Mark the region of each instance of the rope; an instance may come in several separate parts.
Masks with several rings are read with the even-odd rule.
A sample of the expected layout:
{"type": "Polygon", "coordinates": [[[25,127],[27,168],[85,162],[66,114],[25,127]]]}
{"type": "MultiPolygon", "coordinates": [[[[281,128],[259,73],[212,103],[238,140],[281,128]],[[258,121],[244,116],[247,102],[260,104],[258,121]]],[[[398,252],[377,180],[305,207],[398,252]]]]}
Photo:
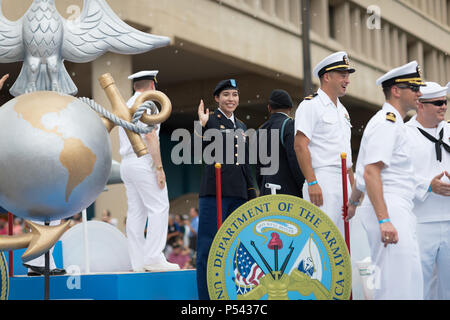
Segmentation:
{"type": "Polygon", "coordinates": [[[83,97],[78,99],[91,107],[95,111],[99,113],[111,121],[115,124],[122,127],[127,130],[134,132],[138,134],[146,134],[150,132],[155,129],[155,125],[144,125],[138,122],[139,120],[146,111],[150,109],[152,115],[157,114],[158,110],[154,102],[150,101],[147,101],[139,107],[134,115],[133,115],[131,123],[124,120],[118,117],[104,108],[93,100],[87,97],[83,97]]]}
{"type": "MultiPolygon", "coordinates": [[[[0,252],[0,272],[1,278],[0,285],[1,287],[0,300],[6,300],[8,299],[9,289],[9,280],[8,271],[6,267],[6,261],[3,252],[0,252]]],[[[11,261],[9,261],[9,263],[14,263],[11,261]]]]}

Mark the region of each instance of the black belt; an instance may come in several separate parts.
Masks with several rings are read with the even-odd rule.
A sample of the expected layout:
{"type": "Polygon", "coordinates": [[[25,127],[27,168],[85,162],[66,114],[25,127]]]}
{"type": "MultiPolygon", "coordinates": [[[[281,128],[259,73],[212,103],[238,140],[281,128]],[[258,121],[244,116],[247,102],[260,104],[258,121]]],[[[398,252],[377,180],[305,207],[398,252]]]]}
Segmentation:
{"type": "Polygon", "coordinates": [[[443,140],[444,129],[442,127],[442,129],[439,134],[439,139],[437,139],[423,130],[419,128],[417,129],[428,139],[435,144],[436,156],[438,161],[442,162],[442,151],[441,146],[443,146],[446,151],[450,153],[450,146],[446,144],[443,140]]]}

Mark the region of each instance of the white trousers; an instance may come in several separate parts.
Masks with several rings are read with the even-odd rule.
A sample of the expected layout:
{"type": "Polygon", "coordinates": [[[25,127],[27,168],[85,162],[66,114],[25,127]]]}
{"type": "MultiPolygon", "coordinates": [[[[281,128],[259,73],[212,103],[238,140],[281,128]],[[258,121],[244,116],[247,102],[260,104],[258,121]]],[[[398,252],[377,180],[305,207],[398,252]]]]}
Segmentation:
{"type": "MultiPolygon", "coordinates": [[[[342,174],[340,173],[338,168],[317,168],[315,171],[316,178],[322,190],[323,200],[323,205],[319,208],[327,214],[337,227],[345,240],[343,213],[343,201],[342,174]]],[[[304,182],[303,189],[303,198],[308,201],[310,200],[307,181],[304,182]]],[[[349,179],[347,179],[347,184],[348,198],[352,191],[349,179]]]]}
{"type": "MultiPolygon", "coordinates": [[[[37,267],[44,267],[45,265],[45,254],[42,255],[26,263],[28,265],[34,266],[37,267]]],[[[52,247],[49,252],[49,269],[52,270],[56,268],[55,261],[54,263],[53,253],[54,247],[52,247]]],[[[61,220],[53,220],[55,221],[50,221],[49,226],[56,226],[60,224],[61,220]]],[[[43,225],[46,223],[39,221],[31,221],[37,224],[43,225]]]]}
{"type": "Polygon", "coordinates": [[[139,158],[126,158],[122,160],[120,169],[121,173],[121,177],[125,184],[128,201],[128,207],[126,227],[129,253],[133,270],[137,271],[143,269],[145,265],[160,263],[166,261],[163,252],[166,244],[168,228],[169,205],[167,184],[163,190],[158,187],[156,178],[156,174],[150,166],[151,159],[149,155],[139,158]],[[146,238],[144,235],[146,224],[147,220],[147,229],[146,238]]]}
{"type": "Polygon", "coordinates": [[[385,194],[384,196],[391,222],[398,232],[399,240],[397,244],[389,244],[386,248],[382,241],[379,223],[374,210],[367,195],[358,211],[361,215],[363,225],[366,230],[371,250],[371,257],[374,265],[373,284],[374,300],[423,300],[423,278],[420,257],[419,247],[416,235],[416,218],[412,211],[412,202],[395,195],[389,195],[385,194]]]}
{"type": "Polygon", "coordinates": [[[439,222],[419,223],[417,226],[417,230],[422,266],[424,285],[424,298],[428,300],[431,299],[450,300],[450,221],[439,222]],[[436,284],[433,278],[437,274],[437,279],[436,284]]]}

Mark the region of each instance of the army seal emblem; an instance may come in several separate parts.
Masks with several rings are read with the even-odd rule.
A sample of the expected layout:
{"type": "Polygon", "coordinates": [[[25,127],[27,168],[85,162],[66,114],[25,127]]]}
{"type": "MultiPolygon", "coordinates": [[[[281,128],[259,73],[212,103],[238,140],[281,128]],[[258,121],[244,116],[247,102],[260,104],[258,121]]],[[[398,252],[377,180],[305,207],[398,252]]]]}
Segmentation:
{"type": "Polygon", "coordinates": [[[351,292],[351,266],[349,253],[344,240],[334,223],[318,208],[303,199],[287,195],[270,195],[257,198],[244,204],[230,215],[219,230],[210,249],[207,270],[208,291],[211,299],[216,300],[318,300],[332,299],[339,300],[349,299],[351,292]]]}
{"type": "Polygon", "coordinates": [[[3,253],[4,252],[0,252],[0,300],[6,300],[8,299],[9,291],[9,278],[7,265],[5,257],[3,253]]]}

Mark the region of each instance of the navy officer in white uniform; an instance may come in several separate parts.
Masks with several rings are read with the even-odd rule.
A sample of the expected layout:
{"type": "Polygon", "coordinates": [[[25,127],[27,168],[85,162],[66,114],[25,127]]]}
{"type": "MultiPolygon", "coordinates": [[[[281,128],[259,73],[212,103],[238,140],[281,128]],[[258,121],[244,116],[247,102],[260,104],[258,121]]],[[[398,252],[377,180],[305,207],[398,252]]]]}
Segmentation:
{"type": "Polygon", "coordinates": [[[367,233],[371,252],[371,258],[374,265],[374,299],[387,300],[423,300],[423,279],[418,241],[416,235],[416,218],[413,212],[413,201],[416,189],[415,174],[412,161],[412,150],[407,138],[407,128],[403,121],[408,111],[417,109],[418,100],[421,95],[420,87],[425,85],[421,78],[421,74],[418,62],[414,61],[390,71],[378,79],[376,83],[382,86],[386,101],[380,111],[369,121],[363,135],[356,168],[356,185],[349,199],[349,219],[355,213],[354,203],[359,201],[363,191],[366,195],[358,211],[367,233]]]}
{"type": "MultiPolygon", "coordinates": [[[[145,135],[141,135],[148,149],[149,154],[138,158],[134,152],[124,129],[119,126],[120,152],[122,159],[120,169],[121,177],[124,183],[128,200],[128,205],[126,229],[129,253],[132,267],[134,272],[155,271],[167,271],[178,270],[180,266],[168,262],[163,253],[166,244],[168,228],[169,202],[165,175],[161,158],[159,140],[160,124],[156,129],[145,135]],[[147,233],[145,238],[144,233],[147,221],[147,233]]],[[[130,109],[139,95],[148,90],[156,90],[156,76],[159,71],[142,71],[128,77],[133,83],[134,95],[127,101],[127,105],[130,109]]]]}
{"type": "Polygon", "coordinates": [[[347,53],[342,51],[332,54],[321,61],[314,69],[314,76],[320,79],[320,89],[312,96],[306,98],[298,107],[295,117],[295,138],[294,145],[299,165],[305,178],[305,182],[303,186],[303,198],[324,210],[344,236],[344,223],[342,217],[342,185],[341,152],[347,153],[348,189],[350,191],[354,180],[352,168],[351,133],[351,126],[349,113],[338,99],[345,95],[350,81],[348,76],[356,70],[350,67],[347,53]]]}
{"type": "Polygon", "coordinates": [[[445,121],[445,116],[447,109],[447,95],[450,89],[433,82],[426,82],[427,87],[421,87],[422,95],[419,100],[417,114],[407,123],[409,143],[413,150],[412,157],[416,177],[418,181],[417,190],[418,196],[414,201],[414,212],[417,218],[417,235],[419,242],[424,282],[424,299],[450,300],[450,178],[450,124],[445,121]],[[434,271],[437,271],[437,283],[432,280],[434,271]]]}

